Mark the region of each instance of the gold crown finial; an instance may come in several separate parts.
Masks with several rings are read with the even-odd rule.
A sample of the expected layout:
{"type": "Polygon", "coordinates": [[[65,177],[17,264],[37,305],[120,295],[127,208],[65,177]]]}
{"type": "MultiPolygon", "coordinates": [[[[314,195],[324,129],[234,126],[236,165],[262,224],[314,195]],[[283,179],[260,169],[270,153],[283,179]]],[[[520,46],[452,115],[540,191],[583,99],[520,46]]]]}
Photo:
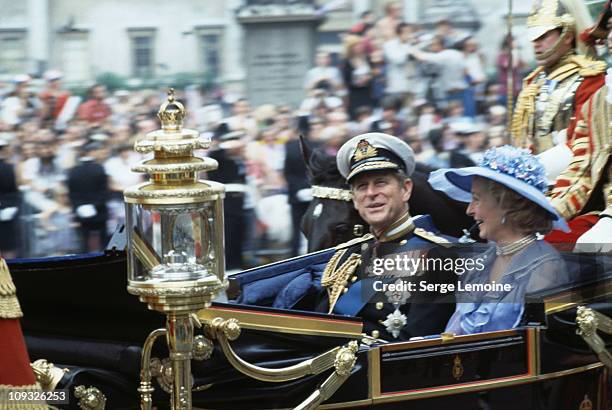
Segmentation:
{"type": "Polygon", "coordinates": [[[186,111],[183,105],[179,102],[175,100],[174,92],[174,88],[169,88],[167,100],[162,104],[158,112],[158,117],[161,122],[163,130],[173,132],[180,131],[182,128],[183,121],[186,115],[186,111]]]}

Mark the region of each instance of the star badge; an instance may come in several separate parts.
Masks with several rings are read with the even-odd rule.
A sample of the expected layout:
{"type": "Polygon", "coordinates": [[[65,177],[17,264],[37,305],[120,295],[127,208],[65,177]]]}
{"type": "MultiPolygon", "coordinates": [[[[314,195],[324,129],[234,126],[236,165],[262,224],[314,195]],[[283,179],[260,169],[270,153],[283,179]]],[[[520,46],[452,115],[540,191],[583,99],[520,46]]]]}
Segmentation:
{"type": "Polygon", "coordinates": [[[395,338],[398,338],[401,330],[407,323],[407,317],[397,309],[394,312],[388,315],[386,320],[381,323],[386,326],[386,330],[395,338]]]}

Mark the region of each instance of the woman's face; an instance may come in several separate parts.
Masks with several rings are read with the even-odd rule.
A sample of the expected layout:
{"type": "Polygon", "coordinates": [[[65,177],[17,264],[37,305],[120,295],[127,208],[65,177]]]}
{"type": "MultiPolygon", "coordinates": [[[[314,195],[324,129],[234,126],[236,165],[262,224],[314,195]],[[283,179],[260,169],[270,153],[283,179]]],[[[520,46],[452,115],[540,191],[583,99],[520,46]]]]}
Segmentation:
{"type": "Polygon", "coordinates": [[[479,223],[479,234],[482,239],[498,242],[504,231],[506,231],[506,226],[501,222],[505,212],[487,189],[487,184],[480,178],[474,177],[472,185],[472,199],[466,211],[467,214],[473,217],[476,222],[479,223]]]}

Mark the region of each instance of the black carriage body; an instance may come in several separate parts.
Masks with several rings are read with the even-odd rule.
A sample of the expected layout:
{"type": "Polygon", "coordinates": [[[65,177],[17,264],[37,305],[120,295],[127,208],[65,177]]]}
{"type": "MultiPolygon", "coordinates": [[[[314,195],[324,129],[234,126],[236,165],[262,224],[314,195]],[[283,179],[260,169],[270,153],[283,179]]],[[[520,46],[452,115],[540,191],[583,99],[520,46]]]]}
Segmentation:
{"type": "MultiPolygon", "coordinates": [[[[536,295],[537,303],[528,304],[523,327],[511,330],[453,337],[435,337],[388,344],[361,344],[351,376],[321,408],[433,409],[517,409],[552,410],[581,408],[608,409],[608,371],[575,332],[575,306],[587,302],[609,316],[612,278],[608,265],[598,262],[596,271],[589,281],[544,295],[536,295]]],[[[126,291],[126,260],[124,252],[108,252],[103,254],[8,262],[24,313],[22,325],[32,361],[43,358],[70,370],[56,388],[71,388],[70,408],[79,408],[73,390],[76,385],[97,386],[107,397],[107,409],[139,408],[138,389],[141,347],[150,331],[164,326],[164,316],[150,310],[126,291]]],[[[334,252],[329,250],[239,273],[232,279],[239,303],[216,304],[198,314],[202,320],[233,317],[239,320],[243,333],[232,345],[235,352],[246,361],[266,368],[279,368],[293,365],[353,340],[361,341],[362,324],[359,318],[322,314],[278,307],[280,289],[289,282],[314,273],[309,266],[323,266],[334,252]],[[266,289],[271,279],[276,285],[258,301],[262,306],[254,306],[248,296],[255,288],[266,289]]],[[[223,409],[293,408],[303,401],[330,375],[331,370],[289,382],[271,383],[251,379],[232,368],[217,345],[210,360],[193,362],[194,385],[193,404],[197,408],[223,409]]],[[[169,397],[155,381],[154,403],[160,408],[168,408],[169,397]]],[[[163,342],[158,340],[152,356],[164,358],[168,355],[163,342]]]]}

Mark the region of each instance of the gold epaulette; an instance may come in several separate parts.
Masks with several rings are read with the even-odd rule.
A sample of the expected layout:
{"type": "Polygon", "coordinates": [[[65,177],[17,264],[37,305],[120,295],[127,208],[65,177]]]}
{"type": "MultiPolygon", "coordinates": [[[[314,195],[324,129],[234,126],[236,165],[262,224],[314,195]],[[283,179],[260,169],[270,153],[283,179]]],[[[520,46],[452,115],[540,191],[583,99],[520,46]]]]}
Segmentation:
{"type": "Polygon", "coordinates": [[[18,302],[16,294],[16,289],[11,277],[8,267],[4,259],[0,259],[0,319],[13,319],[22,317],[23,315],[18,302]]]}
{"type": "Polygon", "coordinates": [[[433,243],[441,245],[447,247],[451,246],[451,242],[444,238],[422,228],[415,228],[413,232],[416,236],[433,243]]]}
{"type": "Polygon", "coordinates": [[[337,250],[345,249],[353,245],[361,243],[369,240],[375,237],[373,235],[369,233],[362,236],[363,237],[356,238],[344,243],[338,245],[334,248],[337,250]]]}
{"type": "Polygon", "coordinates": [[[575,63],[579,68],[578,74],[583,77],[588,77],[598,75],[606,71],[607,67],[606,63],[602,61],[592,59],[582,55],[577,55],[572,57],[571,61],[575,63]]]}

